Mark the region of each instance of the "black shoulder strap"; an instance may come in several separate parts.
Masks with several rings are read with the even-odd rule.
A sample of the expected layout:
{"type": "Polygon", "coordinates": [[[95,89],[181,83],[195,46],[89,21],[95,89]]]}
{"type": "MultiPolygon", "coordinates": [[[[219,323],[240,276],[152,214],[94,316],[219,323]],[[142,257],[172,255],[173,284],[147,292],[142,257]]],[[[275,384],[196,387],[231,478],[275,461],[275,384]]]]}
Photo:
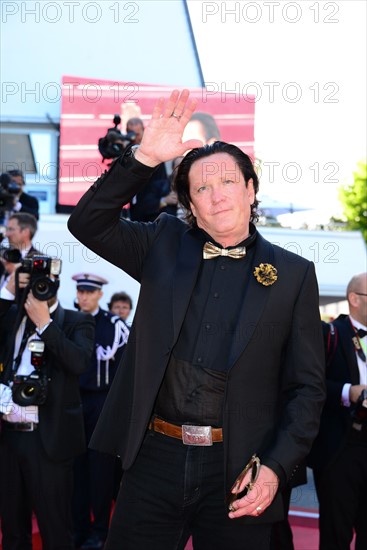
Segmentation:
{"type": "Polygon", "coordinates": [[[334,324],[330,321],[329,326],[330,327],[327,339],[326,360],[326,367],[329,367],[330,364],[333,359],[334,356],[336,351],[338,340],[338,334],[337,329],[334,324]]]}
{"type": "Polygon", "coordinates": [[[65,312],[61,305],[59,304],[55,312],[54,319],[53,319],[55,323],[60,327],[58,328],[63,328],[65,313],[65,312]]]}

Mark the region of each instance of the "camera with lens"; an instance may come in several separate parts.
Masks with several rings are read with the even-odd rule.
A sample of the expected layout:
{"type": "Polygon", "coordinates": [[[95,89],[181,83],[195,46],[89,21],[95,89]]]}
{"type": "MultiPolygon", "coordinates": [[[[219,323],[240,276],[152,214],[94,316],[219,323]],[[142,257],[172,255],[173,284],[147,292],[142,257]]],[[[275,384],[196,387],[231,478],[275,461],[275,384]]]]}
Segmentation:
{"type": "MultiPolygon", "coordinates": [[[[55,296],[59,287],[59,281],[58,277],[61,271],[61,261],[62,260],[40,255],[36,255],[22,260],[22,265],[17,269],[16,276],[16,282],[19,277],[19,273],[30,273],[30,278],[28,287],[32,292],[33,296],[40,301],[46,301],[55,296]]],[[[18,281],[17,284],[17,289],[19,286],[18,281]]]]}
{"type": "Polygon", "coordinates": [[[367,389],[363,389],[361,393],[357,401],[357,402],[353,408],[351,413],[353,422],[353,428],[361,431],[363,426],[367,426],[367,389]]]}
{"type": "Polygon", "coordinates": [[[12,386],[11,385],[13,402],[21,406],[40,405],[44,404],[46,400],[48,391],[48,380],[44,360],[45,343],[41,340],[31,340],[28,344],[28,348],[31,352],[31,365],[36,369],[27,376],[21,375],[14,375],[12,386]]]}
{"type": "Polygon", "coordinates": [[[20,193],[21,187],[18,183],[14,181],[10,174],[6,172],[0,174],[0,211],[9,211],[13,209],[14,203],[14,197],[20,193]]]}
{"type": "Polygon", "coordinates": [[[104,137],[100,138],[98,142],[98,147],[99,151],[103,158],[103,161],[107,159],[112,159],[116,158],[122,154],[125,149],[127,144],[129,144],[135,140],[136,136],[135,132],[129,132],[123,135],[117,126],[121,123],[121,117],[116,113],[113,119],[114,127],[109,129],[104,137]]]}
{"type": "Polygon", "coordinates": [[[16,248],[12,247],[8,247],[0,246],[0,257],[7,262],[16,264],[21,262],[22,258],[20,250],[16,248]]]}

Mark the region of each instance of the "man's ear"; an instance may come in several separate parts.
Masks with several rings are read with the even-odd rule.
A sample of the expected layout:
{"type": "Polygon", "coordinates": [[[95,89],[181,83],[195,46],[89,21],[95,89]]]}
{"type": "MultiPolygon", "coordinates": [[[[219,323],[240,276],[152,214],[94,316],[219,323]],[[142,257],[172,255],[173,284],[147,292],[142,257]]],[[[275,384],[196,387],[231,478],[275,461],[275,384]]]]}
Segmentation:
{"type": "Polygon", "coordinates": [[[357,294],[353,291],[352,291],[348,294],[348,298],[349,304],[353,307],[357,307],[358,303],[358,298],[359,298],[357,294]]]}
{"type": "Polygon", "coordinates": [[[253,180],[254,179],[250,178],[247,183],[246,186],[250,204],[252,205],[255,201],[255,192],[254,187],[253,180]]]}
{"type": "Polygon", "coordinates": [[[196,209],[192,202],[190,200],[190,208],[192,213],[195,218],[196,218],[196,209]]]}
{"type": "Polygon", "coordinates": [[[29,228],[28,227],[24,227],[26,228],[21,229],[21,233],[22,231],[26,236],[27,240],[31,241],[32,239],[31,232],[29,228]]]}

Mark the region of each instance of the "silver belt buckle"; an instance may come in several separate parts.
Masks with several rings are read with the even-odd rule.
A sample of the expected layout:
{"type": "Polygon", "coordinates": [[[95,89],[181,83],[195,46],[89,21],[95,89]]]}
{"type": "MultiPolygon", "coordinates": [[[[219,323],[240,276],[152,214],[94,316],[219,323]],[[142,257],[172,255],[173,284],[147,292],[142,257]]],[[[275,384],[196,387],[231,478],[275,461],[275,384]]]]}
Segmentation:
{"type": "Polygon", "coordinates": [[[212,430],[211,426],[200,426],[186,425],[182,425],[182,439],[184,444],[186,445],[205,446],[209,446],[213,445],[212,438],[212,430]]]}
{"type": "Polygon", "coordinates": [[[24,423],[18,423],[18,426],[17,431],[26,432],[30,432],[35,430],[37,425],[36,423],[32,422],[28,422],[23,425],[22,424],[24,423]]]}

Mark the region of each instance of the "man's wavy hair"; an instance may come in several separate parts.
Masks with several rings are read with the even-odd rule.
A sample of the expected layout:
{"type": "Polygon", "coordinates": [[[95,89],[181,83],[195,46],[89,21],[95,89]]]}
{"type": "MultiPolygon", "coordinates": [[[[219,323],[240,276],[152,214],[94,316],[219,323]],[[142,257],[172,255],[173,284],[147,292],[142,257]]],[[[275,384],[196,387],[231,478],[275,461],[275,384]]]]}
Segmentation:
{"type": "Polygon", "coordinates": [[[178,196],[178,200],[185,210],[185,219],[190,226],[195,225],[196,220],[191,210],[190,204],[189,173],[194,161],[220,153],[225,153],[233,157],[243,176],[247,185],[248,181],[252,178],[255,194],[255,200],[251,207],[251,213],[250,220],[255,222],[258,218],[257,209],[259,203],[256,197],[259,187],[259,181],[250,157],[234,145],[219,141],[217,141],[212,144],[193,149],[185,156],[177,168],[177,172],[174,179],[174,188],[178,196]]]}

